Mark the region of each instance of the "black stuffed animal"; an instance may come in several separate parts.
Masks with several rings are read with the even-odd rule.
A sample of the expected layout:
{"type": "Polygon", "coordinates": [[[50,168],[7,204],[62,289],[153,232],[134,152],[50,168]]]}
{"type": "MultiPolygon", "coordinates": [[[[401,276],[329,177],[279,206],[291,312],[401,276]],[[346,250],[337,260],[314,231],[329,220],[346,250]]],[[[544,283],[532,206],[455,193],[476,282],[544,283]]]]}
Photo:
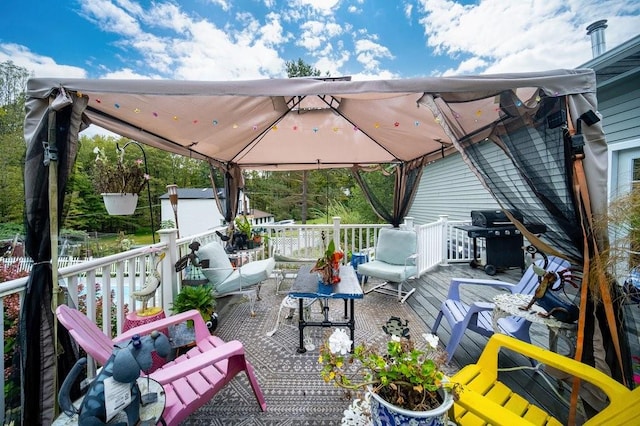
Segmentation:
{"type": "Polygon", "coordinates": [[[136,335],[125,345],[116,345],[112,355],[90,386],[83,400],[79,411],[74,407],[70,399],[70,391],[72,385],[86,364],[86,358],[79,359],[65,379],[60,389],[59,396],[59,403],[62,410],[69,416],[79,414],[78,421],[79,425],[96,426],[107,425],[105,399],[105,380],[113,377],[117,382],[129,384],[131,395],[131,403],[123,409],[127,416],[127,423],[117,424],[124,426],[137,424],[140,418],[139,412],[141,403],[141,395],[136,381],[142,371],[148,370],[152,364],[151,354],[154,349],[160,356],[166,358],[170,352],[170,344],[168,338],[157,330],[148,335],[143,337],[136,335]]]}

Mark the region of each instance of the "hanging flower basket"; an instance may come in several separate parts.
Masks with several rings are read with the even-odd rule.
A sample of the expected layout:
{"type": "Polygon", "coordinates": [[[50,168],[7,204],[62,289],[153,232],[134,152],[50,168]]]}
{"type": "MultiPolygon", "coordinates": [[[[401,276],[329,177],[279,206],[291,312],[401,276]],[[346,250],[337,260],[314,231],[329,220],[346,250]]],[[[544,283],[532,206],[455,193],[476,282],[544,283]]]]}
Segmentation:
{"type": "Polygon", "coordinates": [[[138,198],[138,194],[128,193],[102,193],[104,204],[109,215],[131,215],[134,213],[137,206],[138,198]]]}
{"type": "Polygon", "coordinates": [[[140,159],[127,162],[124,157],[124,149],[117,147],[117,159],[110,159],[102,149],[95,147],[93,152],[97,155],[92,172],[94,186],[103,197],[107,212],[111,215],[132,215],[137,207],[138,195],[142,189],[149,181],[149,176],[146,170],[146,162],[140,159]]]}

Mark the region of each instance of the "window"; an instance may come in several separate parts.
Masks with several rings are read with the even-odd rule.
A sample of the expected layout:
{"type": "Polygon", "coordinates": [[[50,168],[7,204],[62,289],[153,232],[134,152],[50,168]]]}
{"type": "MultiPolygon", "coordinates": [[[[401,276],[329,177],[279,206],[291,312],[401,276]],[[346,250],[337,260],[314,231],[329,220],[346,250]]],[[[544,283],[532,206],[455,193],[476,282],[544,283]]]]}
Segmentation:
{"type": "Polygon", "coordinates": [[[640,158],[635,158],[632,160],[631,193],[630,200],[631,204],[630,215],[630,247],[631,251],[629,268],[632,268],[640,265],[640,213],[636,211],[640,197],[640,158]]]}
{"type": "Polygon", "coordinates": [[[640,190],[640,158],[634,158],[632,161],[632,180],[631,185],[632,191],[636,192],[640,190]]]}

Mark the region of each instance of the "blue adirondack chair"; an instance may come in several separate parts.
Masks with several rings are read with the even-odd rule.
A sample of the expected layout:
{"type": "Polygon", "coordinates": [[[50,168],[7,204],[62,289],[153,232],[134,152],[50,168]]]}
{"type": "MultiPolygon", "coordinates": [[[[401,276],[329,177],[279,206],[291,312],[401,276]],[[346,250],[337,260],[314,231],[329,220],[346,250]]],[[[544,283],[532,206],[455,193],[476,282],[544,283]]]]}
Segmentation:
{"type": "MultiPolygon", "coordinates": [[[[451,336],[446,347],[448,355],[447,363],[451,360],[456,349],[464,333],[468,329],[487,337],[494,334],[492,322],[492,311],[495,305],[490,302],[480,301],[469,304],[462,301],[460,297],[460,287],[468,285],[487,286],[508,291],[514,294],[533,294],[539,283],[539,276],[535,273],[533,263],[526,270],[519,282],[515,284],[497,280],[487,279],[453,278],[451,282],[447,297],[443,302],[431,332],[436,333],[444,316],[451,327],[451,336]]],[[[529,343],[530,339],[529,330],[531,323],[523,318],[519,317],[506,317],[498,320],[498,325],[503,333],[512,336],[529,343]]],[[[562,258],[548,255],[546,270],[551,271],[559,271],[569,268],[570,263],[562,258]]],[[[534,263],[540,267],[544,267],[545,259],[539,259],[534,263]]]]}

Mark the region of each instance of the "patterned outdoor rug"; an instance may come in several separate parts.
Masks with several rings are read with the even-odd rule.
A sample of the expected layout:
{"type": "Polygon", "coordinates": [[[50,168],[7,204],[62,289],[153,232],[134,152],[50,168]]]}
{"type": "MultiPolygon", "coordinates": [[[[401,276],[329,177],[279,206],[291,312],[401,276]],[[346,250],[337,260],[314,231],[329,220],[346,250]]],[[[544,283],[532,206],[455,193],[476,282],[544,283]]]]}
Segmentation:
{"type": "MultiPolygon", "coordinates": [[[[262,299],[256,303],[256,317],[250,317],[249,302],[239,297],[227,298],[219,301],[219,324],[215,333],[225,340],[238,340],[244,343],[247,358],[253,365],[267,402],[267,412],[261,412],[244,373],[239,375],[216,395],[209,403],[190,416],[184,425],[339,425],[349,401],[344,390],[324,382],[320,376],[320,365],[318,361],[318,348],[333,330],[328,328],[310,327],[305,329],[305,336],[310,336],[314,349],[300,355],[296,351],[298,345],[297,312],[293,320],[282,321],[279,330],[271,337],[265,336],[274,327],[280,303],[285,294],[275,295],[275,284],[271,279],[263,284],[260,294],[262,299]]],[[[386,342],[388,337],[381,328],[393,315],[407,321],[411,337],[417,342],[422,341],[422,335],[427,329],[409,305],[398,303],[394,298],[376,293],[369,293],[361,300],[355,300],[356,324],[356,344],[364,342],[386,342]]],[[[331,300],[330,319],[339,320],[344,312],[344,302],[331,300]]],[[[320,303],[311,306],[313,319],[320,318],[320,303]]],[[[290,285],[290,280],[280,290],[285,293],[290,285]]]]}

